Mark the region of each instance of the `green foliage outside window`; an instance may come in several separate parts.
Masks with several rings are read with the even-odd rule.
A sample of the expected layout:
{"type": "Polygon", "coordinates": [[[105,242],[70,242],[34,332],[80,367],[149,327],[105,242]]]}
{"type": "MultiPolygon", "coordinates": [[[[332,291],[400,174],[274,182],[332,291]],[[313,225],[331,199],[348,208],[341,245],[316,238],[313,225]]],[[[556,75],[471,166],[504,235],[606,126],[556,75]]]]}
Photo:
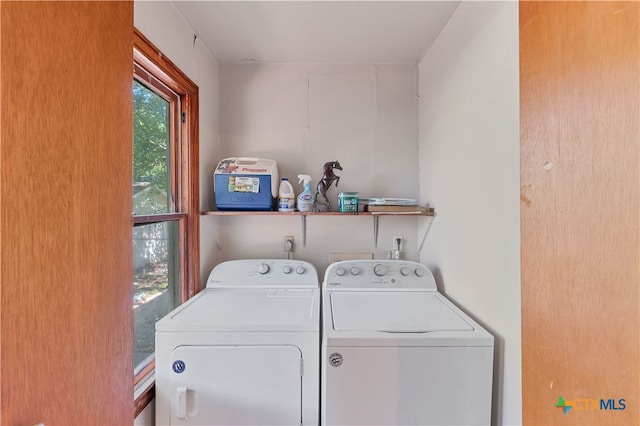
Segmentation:
{"type": "Polygon", "coordinates": [[[134,80],[133,85],[133,112],[134,130],[133,151],[134,213],[139,214],[165,213],[169,211],[168,185],[169,181],[169,176],[168,172],[170,159],[169,152],[169,102],[143,85],[134,80]]]}

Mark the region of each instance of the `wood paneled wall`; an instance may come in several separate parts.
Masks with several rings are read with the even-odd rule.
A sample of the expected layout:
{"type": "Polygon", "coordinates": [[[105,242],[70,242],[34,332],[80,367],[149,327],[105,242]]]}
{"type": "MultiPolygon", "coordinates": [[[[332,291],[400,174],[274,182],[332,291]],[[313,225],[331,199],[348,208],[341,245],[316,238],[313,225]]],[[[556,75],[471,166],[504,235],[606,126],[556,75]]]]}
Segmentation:
{"type": "Polygon", "coordinates": [[[1,45],[0,244],[0,336],[1,424],[133,424],[131,240],[132,72],[133,2],[107,2],[2,2],[0,36],[1,45]]]}
{"type": "Polygon", "coordinates": [[[583,425],[640,424],[640,47],[640,4],[636,2],[520,2],[522,295],[523,419],[526,425],[576,424],[583,425]],[[567,413],[556,407],[560,396],[572,407],[567,413]]]}

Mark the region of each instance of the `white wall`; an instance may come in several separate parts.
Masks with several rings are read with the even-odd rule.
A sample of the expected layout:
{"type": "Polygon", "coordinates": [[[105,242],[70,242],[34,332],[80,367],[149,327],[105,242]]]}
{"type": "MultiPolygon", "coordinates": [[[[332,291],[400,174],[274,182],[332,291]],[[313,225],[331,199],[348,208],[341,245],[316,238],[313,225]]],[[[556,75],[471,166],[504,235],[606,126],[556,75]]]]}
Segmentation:
{"type": "MultiPolygon", "coordinates": [[[[218,157],[218,66],[214,57],[200,41],[194,41],[194,31],[184,20],[172,3],[165,1],[134,1],[134,25],[199,87],[200,173],[200,210],[208,210],[208,198],[206,194],[213,190],[210,172],[214,167],[218,157]]],[[[204,283],[211,268],[218,260],[219,253],[208,236],[216,233],[215,223],[201,219],[201,272],[204,283]]],[[[153,402],[136,419],[135,425],[154,425],[153,402]]]]}
{"type": "MultiPolygon", "coordinates": [[[[314,188],[321,175],[324,162],[339,160],[344,170],[335,172],[341,177],[338,187],[332,187],[328,192],[334,211],[337,207],[337,194],[341,191],[358,191],[361,197],[397,197],[418,198],[417,67],[412,65],[374,65],[220,64],[220,157],[244,156],[269,158],[277,161],[280,175],[291,180],[297,193],[303,189],[297,182],[297,174],[310,174],[314,188]]],[[[378,249],[374,247],[372,217],[313,217],[308,218],[306,249],[302,244],[302,229],[299,217],[213,217],[207,219],[221,223],[216,238],[224,259],[274,257],[283,258],[283,235],[294,235],[296,242],[295,258],[312,262],[322,275],[329,262],[329,252],[369,252],[382,259],[392,247],[392,234],[403,234],[406,239],[406,259],[417,260],[417,218],[381,218],[378,249]]]]}
{"type": "Polygon", "coordinates": [[[495,335],[495,343],[493,423],[509,425],[521,424],[520,243],[519,214],[519,135],[518,2],[462,2],[436,42],[419,63],[420,123],[420,199],[433,205],[437,213],[420,260],[434,270],[442,290],[495,335]]]}
{"type": "MultiPolygon", "coordinates": [[[[200,171],[200,206],[202,211],[210,209],[208,194],[213,192],[212,172],[219,158],[218,145],[218,65],[214,57],[201,41],[194,39],[194,31],[170,1],[134,1],[134,25],[199,87],[200,171]]],[[[212,242],[210,236],[216,234],[216,223],[201,217],[201,275],[204,286],[209,272],[219,259],[219,250],[212,242]]]]}

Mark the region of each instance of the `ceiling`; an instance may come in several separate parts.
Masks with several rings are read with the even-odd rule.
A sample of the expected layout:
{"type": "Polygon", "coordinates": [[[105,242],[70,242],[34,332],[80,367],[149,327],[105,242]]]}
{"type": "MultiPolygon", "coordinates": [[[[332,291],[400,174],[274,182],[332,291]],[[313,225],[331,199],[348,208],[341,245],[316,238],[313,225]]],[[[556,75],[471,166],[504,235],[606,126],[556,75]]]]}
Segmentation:
{"type": "Polygon", "coordinates": [[[434,41],[461,1],[219,1],[190,1],[174,0],[174,4],[194,29],[199,40],[203,41],[220,63],[264,62],[269,63],[357,63],[376,64],[381,63],[416,64],[434,41]]]}

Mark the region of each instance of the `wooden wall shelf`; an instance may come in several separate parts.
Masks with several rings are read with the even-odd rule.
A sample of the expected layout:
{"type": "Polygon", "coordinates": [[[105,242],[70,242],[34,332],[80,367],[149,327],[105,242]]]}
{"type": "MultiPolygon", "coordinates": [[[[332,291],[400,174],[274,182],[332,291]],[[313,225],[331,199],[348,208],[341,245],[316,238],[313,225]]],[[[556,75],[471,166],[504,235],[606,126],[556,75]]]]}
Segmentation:
{"type": "Polygon", "coordinates": [[[435,215],[434,209],[426,211],[396,211],[374,212],[359,212],[355,213],[333,212],[297,212],[259,211],[203,211],[200,215],[207,216],[296,216],[301,217],[302,224],[303,246],[306,247],[306,233],[307,225],[306,220],[308,216],[333,216],[350,217],[367,216],[373,218],[373,223],[374,245],[377,249],[379,222],[380,216],[402,216],[425,217],[429,217],[429,223],[420,244],[418,251],[421,251],[431,226],[432,220],[435,215]]]}
{"type": "Polygon", "coordinates": [[[409,212],[405,211],[395,212],[360,212],[354,213],[332,212],[289,212],[267,211],[202,211],[201,215],[226,216],[247,216],[252,215],[275,216],[346,216],[344,217],[353,216],[400,216],[400,215],[404,216],[408,215],[413,216],[435,216],[434,211],[422,212],[409,212]]]}

